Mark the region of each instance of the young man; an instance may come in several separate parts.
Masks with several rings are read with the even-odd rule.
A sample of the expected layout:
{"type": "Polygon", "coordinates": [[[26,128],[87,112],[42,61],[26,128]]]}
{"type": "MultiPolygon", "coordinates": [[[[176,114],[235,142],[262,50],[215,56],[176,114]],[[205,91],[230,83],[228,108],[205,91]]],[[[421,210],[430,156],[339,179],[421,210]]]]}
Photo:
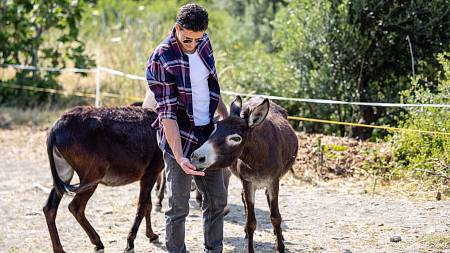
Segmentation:
{"type": "Polygon", "coordinates": [[[208,13],[204,8],[196,4],[187,4],[180,8],[175,25],[171,33],[154,51],[147,63],[146,76],[150,89],[154,93],[157,104],[158,120],[152,124],[158,129],[159,146],[163,150],[164,156],[168,195],[168,209],[166,213],[166,247],[168,252],[186,252],[185,239],[185,219],[189,212],[189,200],[192,175],[203,197],[202,209],[203,213],[204,239],[205,252],[221,252],[223,247],[223,211],[227,201],[227,193],[225,189],[222,170],[202,172],[197,170],[190,162],[188,158],[193,151],[204,143],[212,132],[214,127],[212,121],[216,110],[221,117],[229,116],[220,96],[220,91],[211,44],[205,31],[208,25],[208,13]]]}

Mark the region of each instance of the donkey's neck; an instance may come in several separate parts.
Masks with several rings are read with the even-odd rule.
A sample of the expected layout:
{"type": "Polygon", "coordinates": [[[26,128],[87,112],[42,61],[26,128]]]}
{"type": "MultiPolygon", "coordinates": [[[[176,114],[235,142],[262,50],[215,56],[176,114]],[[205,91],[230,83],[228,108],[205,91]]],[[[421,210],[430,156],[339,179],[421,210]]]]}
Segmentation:
{"type": "Polygon", "coordinates": [[[245,142],[244,148],[239,158],[249,166],[253,168],[258,166],[258,164],[265,163],[268,156],[268,150],[267,146],[269,141],[267,137],[264,136],[257,131],[252,131],[247,137],[246,144],[245,142]]]}

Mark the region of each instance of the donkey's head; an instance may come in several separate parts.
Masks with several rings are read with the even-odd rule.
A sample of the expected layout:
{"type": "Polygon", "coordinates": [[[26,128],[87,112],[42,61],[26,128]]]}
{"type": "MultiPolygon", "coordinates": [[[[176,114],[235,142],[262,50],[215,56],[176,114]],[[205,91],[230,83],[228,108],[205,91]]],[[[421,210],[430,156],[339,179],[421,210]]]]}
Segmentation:
{"type": "Polygon", "coordinates": [[[242,100],[240,96],[237,96],[230,106],[230,116],[216,123],[215,128],[208,140],[199,148],[192,153],[191,157],[191,161],[193,165],[202,170],[209,169],[225,168],[231,165],[241,154],[249,134],[253,129],[264,121],[269,111],[269,100],[265,99],[260,103],[255,106],[247,108],[242,112],[242,100]]]}

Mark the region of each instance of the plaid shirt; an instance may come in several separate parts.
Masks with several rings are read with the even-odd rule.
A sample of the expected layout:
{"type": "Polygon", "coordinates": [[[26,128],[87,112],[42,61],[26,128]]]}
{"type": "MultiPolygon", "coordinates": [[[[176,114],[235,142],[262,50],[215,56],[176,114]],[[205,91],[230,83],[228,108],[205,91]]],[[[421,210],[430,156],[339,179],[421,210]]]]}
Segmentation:
{"type": "MultiPolygon", "coordinates": [[[[163,130],[162,119],[166,118],[176,120],[179,127],[182,147],[184,156],[189,157],[192,152],[201,145],[199,138],[195,133],[194,128],[195,127],[193,113],[192,92],[190,79],[189,62],[188,56],[182,51],[180,46],[175,37],[175,27],[171,34],[157,47],[148,60],[146,67],[146,78],[151,91],[156,95],[158,119],[151,125],[160,131],[158,131],[159,145],[161,149],[165,151],[173,157],[173,153],[168,143],[163,130]]],[[[220,91],[218,79],[215,67],[215,62],[210,41],[206,33],[197,47],[197,51],[201,59],[210,73],[208,82],[210,97],[209,114],[211,123],[218,104],[220,96],[220,91]]]]}

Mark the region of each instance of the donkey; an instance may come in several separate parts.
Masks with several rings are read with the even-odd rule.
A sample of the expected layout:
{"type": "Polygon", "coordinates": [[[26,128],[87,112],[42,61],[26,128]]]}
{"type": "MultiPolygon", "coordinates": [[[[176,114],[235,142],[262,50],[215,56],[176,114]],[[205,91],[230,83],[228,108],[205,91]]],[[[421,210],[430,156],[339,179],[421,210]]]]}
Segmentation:
{"type": "Polygon", "coordinates": [[[288,122],[286,110],[267,99],[253,98],[242,106],[242,99],[238,96],[231,104],[229,117],[217,123],[214,131],[206,143],[191,154],[191,162],[199,169],[208,169],[223,168],[229,166],[233,174],[241,180],[243,187],[242,197],[247,219],[245,229],[246,237],[248,241],[248,252],[253,253],[253,235],[256,228],[256,221],[254,209],[255,191],[260,188],[266,188],[267,201],[270,208],[270,214],[276,240],[276,249],[279,253],[285,251],[281,227],[281,217],[278,205],[279,181],[291,168],[297,156],[298,144],[296,134],[288,122]]]}
{"type": "Polygon", "coordinates": [[[133,252],[136,235],[140,224],[145,215],[146,221],[146,235],[152,242],[159,237],[153,232],[151,224],[151,190],[164,165],[161,152],[157,145],[156,130],[151,127],[152,122],[157,118],[157,114],[152,110],[135,107],[108,108],[76,107],[61,116],[49,131],[47,138],[47,150],[53,181],[53,185],[46,204],[43,209],[50,235],[54,253],[64,252],[59,237],[55,222],[58,206],[65,192],[74,194],[74,198],[69,205],[69,209],[95,246],[95,252],[104,252],[104,246],[99,236],[85,216],[85,206],[99,184],[110,186],[120,186],[140,180],[140,189],[137,213],[132,227],[127,238],[127,246],[124,252],[133,252]],[[79,185],[70,185],[75,171],[78,175],[79,185]]]}

